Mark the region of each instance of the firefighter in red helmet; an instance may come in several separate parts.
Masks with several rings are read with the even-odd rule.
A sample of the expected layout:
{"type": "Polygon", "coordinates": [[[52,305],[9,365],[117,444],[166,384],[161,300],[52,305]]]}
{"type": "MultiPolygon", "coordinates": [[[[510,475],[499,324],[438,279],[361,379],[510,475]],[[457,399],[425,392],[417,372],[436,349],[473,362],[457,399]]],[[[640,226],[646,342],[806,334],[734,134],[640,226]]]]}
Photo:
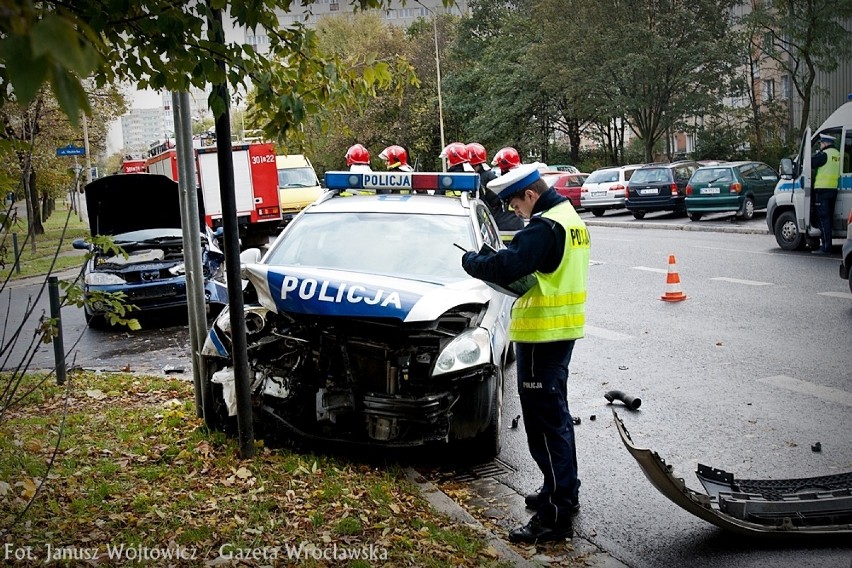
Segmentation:
{"type": "Polygon", "coordinates": [[[499,231],[516,231],[522,229],[524,225],[523,220],[510,211],[506,210],[503,203],[493,191],[487,188],[487,183],[498,177],[495,172],[487,166],[487,152],[483,145],[476,143],[470,143],[466,146],[468,157],[468,162],[479,175],[481,188],[480,193],[491,211],[497,223],[499,231]]]}
{"type": "Polygon", "coordinates": [[[504,147],[496,153],[492,161],[492,165],[500,168],[501,175],[518,166],[521,164],[520,156],[517,150],[512,147],[504,147]]]}

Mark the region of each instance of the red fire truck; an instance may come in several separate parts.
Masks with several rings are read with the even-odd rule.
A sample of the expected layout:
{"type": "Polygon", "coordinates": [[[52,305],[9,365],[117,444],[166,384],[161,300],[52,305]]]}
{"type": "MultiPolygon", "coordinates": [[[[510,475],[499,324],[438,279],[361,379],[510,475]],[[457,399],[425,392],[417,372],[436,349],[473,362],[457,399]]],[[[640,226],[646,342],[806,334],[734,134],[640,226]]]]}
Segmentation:
{"type": "MultiPolygon", "coordinates": [[[[276,234],[282,220],[278,194],[278,178],[274,145],[270,143],[252,143],[248,144],[234,144],[232,148],[237,216],[240,233],[244,246],[261,246],[267,243],[269,236],[276,234]]],[[[207,224],[214,229],[222,225],[222,206],[219,180],[217,148],[212,146],[195,148],[195,153],[199,199],[202,203],[207,224]]],[[[147,171],[164,175],[174,180],[178,179],[177,157],[173,142],[167,141],[152,146],[147,163],[147,171]]]]}
{"type": "Polygon", "coordinates": [[[129,173],[141,173],[146,172],[147,160],[143,158],[138,159],[127,159],[123,160],[121,167],[121,172],[126,174],[129,173]]]}

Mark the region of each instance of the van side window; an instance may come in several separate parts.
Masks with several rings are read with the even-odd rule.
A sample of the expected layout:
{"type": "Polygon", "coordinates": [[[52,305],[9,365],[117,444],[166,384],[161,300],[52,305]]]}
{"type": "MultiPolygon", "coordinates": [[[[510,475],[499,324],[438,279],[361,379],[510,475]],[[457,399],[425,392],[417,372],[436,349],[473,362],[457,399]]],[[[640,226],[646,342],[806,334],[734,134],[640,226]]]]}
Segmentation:
{"type": "Polygon", "coordinates": [[[852,130],[847,130],[845,134],[843,148],[843,168],[842,173],[852,173],[852,130]]]}

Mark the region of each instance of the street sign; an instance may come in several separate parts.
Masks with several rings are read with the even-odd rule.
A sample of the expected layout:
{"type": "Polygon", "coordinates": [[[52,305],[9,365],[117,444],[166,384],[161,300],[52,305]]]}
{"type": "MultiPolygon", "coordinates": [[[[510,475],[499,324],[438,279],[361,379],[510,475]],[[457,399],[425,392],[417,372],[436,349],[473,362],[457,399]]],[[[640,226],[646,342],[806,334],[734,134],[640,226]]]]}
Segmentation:
{"type": "Polygon", "coordinates": [[[63,147],[56,148],[56,156],[80,156],[85,155],[85,147],[80,147],[74,146],[72,143],[63,147]]]}

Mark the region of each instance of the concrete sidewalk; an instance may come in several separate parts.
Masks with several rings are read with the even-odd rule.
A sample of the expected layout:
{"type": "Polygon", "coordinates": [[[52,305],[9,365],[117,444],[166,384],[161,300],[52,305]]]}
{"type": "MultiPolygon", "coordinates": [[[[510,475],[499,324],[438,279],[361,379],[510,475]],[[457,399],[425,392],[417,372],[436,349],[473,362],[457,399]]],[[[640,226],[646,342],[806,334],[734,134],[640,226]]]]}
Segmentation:
{"type": "Polygon", "coordinates": [[[464,506],[455,501],[413,468],[406,468],[406,477],[416,486],[427,501],[438,511],[444,514],[457,523],[469,526],[484,536],[498,556],[499,560],[517,567],[558,566],[572,566],[588,568],[628,568],[624,564],[576,533],[573,538],[562,542],[537,545],[515,545],[508,542],[508,531],[527,522],[532,514],[525,506],[524,497],[511,488],[493,478],[479,478],[466,485],[474,493],[464,506]],[[465,506],[477,512],[477,516],[485,518],[490,528],[467,510],[465,506]]]}

